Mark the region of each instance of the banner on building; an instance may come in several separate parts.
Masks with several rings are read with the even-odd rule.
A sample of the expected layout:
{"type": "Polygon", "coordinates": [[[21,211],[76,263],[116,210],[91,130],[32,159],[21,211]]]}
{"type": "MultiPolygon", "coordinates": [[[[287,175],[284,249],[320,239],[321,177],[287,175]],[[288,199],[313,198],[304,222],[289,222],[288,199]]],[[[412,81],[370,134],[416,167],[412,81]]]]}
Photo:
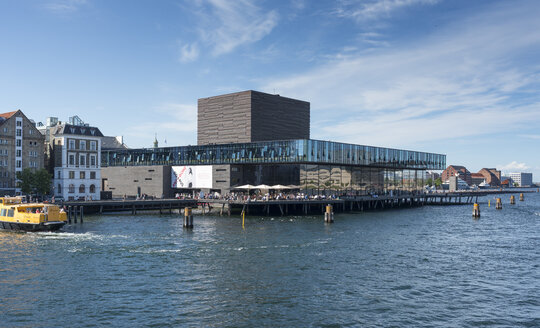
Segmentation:
{"type": "Polygon", "coordinates": [[[202,188],[212,188],[212,165],[205,165],[203,166],[173,166],[171,172],[172,184],[172,188],[182,189],[185,188],[193,188],[197,189],[202,188]]]}

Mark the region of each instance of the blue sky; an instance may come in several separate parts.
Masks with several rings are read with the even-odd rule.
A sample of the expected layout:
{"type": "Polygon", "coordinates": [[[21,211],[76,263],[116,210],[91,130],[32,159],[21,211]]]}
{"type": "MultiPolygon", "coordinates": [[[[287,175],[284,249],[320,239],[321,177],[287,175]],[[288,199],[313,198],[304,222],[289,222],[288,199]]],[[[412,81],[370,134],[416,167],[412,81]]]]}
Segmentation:
{"type": "Polygon", "coordinates": [[[37,122],[54,115],[62,120],[76,114],[108,135],[123,135],[129,147],[151,147],[155,132],[162,146],[196,144],[196,106],[198,98],[250,89],[279,94],[311,102],[311,137],[317,139],[445,153],[449,164],[466,165],[473,173],[484,167],[497,167],[504,170],[533,172],[535,182],[540,180],[540,1],[347,0],[325,1],[187,0],[135,1],[85,0],[0,0],[0,112],[19,109],[37,122]]]}

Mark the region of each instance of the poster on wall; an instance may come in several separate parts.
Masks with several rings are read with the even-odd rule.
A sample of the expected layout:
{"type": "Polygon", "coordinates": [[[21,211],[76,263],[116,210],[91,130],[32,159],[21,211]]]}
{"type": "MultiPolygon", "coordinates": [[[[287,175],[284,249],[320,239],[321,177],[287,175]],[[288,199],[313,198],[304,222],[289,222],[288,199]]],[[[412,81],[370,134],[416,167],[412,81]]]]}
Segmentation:
{"type": "Polygon", "coordinates": [[[172,183],[171,187],[179,189],[187,189],[192,188],[196,189],[203,188],[212,188],[212,165],[206,165],[204,166],[173,166],[171,172],[172,183]]]}

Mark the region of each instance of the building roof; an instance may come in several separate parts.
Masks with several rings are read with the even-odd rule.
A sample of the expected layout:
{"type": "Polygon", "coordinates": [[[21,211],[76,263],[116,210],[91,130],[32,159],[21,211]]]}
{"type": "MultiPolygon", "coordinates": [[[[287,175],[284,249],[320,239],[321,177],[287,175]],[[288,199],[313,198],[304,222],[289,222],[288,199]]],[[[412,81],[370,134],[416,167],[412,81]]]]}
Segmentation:
{"type": "Polygon", "coordinates": [[[53,133],[55,135],[81,135],[97,137],[104,137],[100,130],[96,127],[85,126],[73,125],[64,123],[54,127],[55,129],[53,133]]]}
{"type": "Polygon", "coordinates": [[[484,178],[484,175],[480,173],[471,173],[471,177],[474,178],[484,178]]]}
{"type": "Polygon", "coordinates": [[[20,110],[17,110],[15,111],[3,113],[0,113],[0,117],[5,118],[3,119],[8,119],[18,112],[20,110]]]}
{"type": "Polygon", "coordinates": [[[125,144],[120,142],[117,137],[111,136],[104,136],[101,140],[101,149],[104,150],[126,149],[128,149],[128,148],[125,144]]]}

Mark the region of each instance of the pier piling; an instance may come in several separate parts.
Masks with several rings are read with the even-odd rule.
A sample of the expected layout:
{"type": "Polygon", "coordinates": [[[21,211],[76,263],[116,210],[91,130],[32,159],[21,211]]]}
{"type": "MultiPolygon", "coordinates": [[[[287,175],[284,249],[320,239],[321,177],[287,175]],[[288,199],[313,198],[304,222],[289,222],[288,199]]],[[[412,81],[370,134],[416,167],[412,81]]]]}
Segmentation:
{"type": "Polygon", "coordinates": [[[332,205],[328,204],[326,207],[325,217],[324,221],[326,222],[324,223],[333,223],[334,221],[334,216],[333,209],[332,205]]]}
{"type": "Polygon", "coordinates": [[[512,195],[510,197],[510,204],[514,205],[515,203],[515,197],[516,196],[512,195]]]}
{"type": "Polygon", "coordinates": [[[502,209],[502,203],[501,198],[497,198],[496,201],[496,209],[502,209]]]}
{"type": "Polygon", "coordinates": [[[520,201],[524,201],[524,194],[522,193],[520,193],[520,201]]]}
{"type": "Polygon", "coordinates": [[[184,210],[184,214],[183,225],[184,228],[191,229],[193,228],[193,218],[192,211],[190,207],[186,207],[184,210]]]}
{"type": "Polygon", "coordinates": [[[479,205],[478,203],[474,203],[472,216],[475,218],[479,218],[480,216],[480,210],[479,205]]]}

